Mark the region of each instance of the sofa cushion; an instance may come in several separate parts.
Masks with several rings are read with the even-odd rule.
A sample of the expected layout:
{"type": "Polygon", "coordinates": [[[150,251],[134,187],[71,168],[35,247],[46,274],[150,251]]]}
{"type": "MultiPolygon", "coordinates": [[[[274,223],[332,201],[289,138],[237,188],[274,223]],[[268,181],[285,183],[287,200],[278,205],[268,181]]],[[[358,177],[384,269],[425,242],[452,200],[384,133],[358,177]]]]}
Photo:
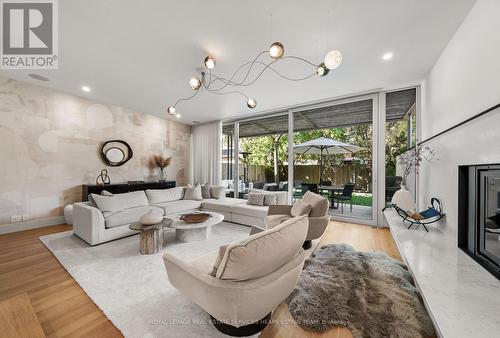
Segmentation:
{"type": "Polygon", "coordinates": [[[208,199],[203,201],[202,204],[202,208],[204,209],[217,211],[232,212],[232,210],[233,206],[242,204],[246,203],[246,201],[241,199],[231,198],[224,198],[222,199],[208,199]]]}
{"type": "Polygon", "coordinates": [[[164,214],[164,210],[160,208],[153,206],[145,205],[147,206],[140,206],[126,209],[115,213],[106,217],[105,218],[105,228],[111,228],[138,222],[141,216],[147,213],[152,210],[159,213],[164,214]]]}
{"type": "Polygon", "coordinates": [[[204,183],[206,184],[201,185],[201,188],[202,198],[205,199],[211,198],[211,192],[210,194],[211,187],[209,183],[204,183]]]}
{"type": "Polygon", "coordinates": [[[246,239],[242,241],[231,243],[226,250],[217,272],[216,277],[221,279],[239,281],[250,280],[264,276],[278,269],[292,260],[301,252],[303,242],[305,241],[308,227],[308,220],[306,215],[288,220],[272,229],[263,231],[250,236],[246,239]]]}
{"type": "Polygon", "coordinates": [[[263,206],[264,204],[264,200],[265,196],[264,194],[251,192],[251,193],[248,194],[248,197],[247,204],[252,205],[263,206]]]}
{"type": "Polygon", "coordinates": [[[297,200],[293,205],[290,212],[293,218],[294,217],[295,217],[303,215],[309,215],[309,214],[311,210],[311,205],[307,203],[306,203],[302,200],[297,200]]]}
{"type": "Polygon", "coordinates": [[[269,206],[260,206],[244,204],[240,204],[242,205],[236,205],[231,208],[231,212],[234,214],[238,214],[248,216],[260,218],[264,219],[267,215],[269,206]]]}
{"type": "Polygon", "coordinates": [[[264,199],[264,205],[267,206],[272,205],[276,205],[277,203],[277,198],[276,194],[265,194],[264,199]]]}
{"type": "Polygon", "coordinates": [[[252,192],[259,193],[263,193],[267,195],[272,195],[276,196],[276,204],[282,205],[287,204],[288,204],[288,192],[286,191],[268,191],[260,189],[253,189],[252,192]]]}
{"type": "Polygon", "coordinates": [[[329,205],[328,199],[325,198],[318,194],[308,191],[303,195],[303,202],[304,202],[311,205],[311,210],[309,216],[312,217],[320,217],[324,216],[328,213],[329,205]]]}
{"type": "Polygon", "coordinates": [[[154,204],[172,201],[179,200],[183,199],[185,187],[174,187],[174,188],[154,190],[147,190],[145,191],[150,204],[154,204]]]}
{"type": "Polygon", "coordinates": [[[200,208],[202,203],[201,201],[187,200],[176,200],[178,201],[173,201],[155,204],[154,206],[162,208],[165,212],[165,215],[170,215],[184,212],[189,211],[200,208]]]}
{"type": "Polygon", "coordinates": [[[103,196],[95,194],[92,194],[92,197],[98,209],[103,213],[104,217],[106,217],[123,210],[140,206],[145,206],[149,205],[148,200],[144,192],[145,191],[134,191],[136,192],[131,192],[119,194],[115,194],[111,196],[103,196]]]}
{"type": "Polygon", "coordinates": [[[211,198],[220,199],[225,198],[226,195],[225,188],[224,186],[211,186],[210,189],[210,194],[211,198]]]}
{"type": "Polygon", "coordinates": [[[190,185],[187,186],[184,195],[184,200],[195,200],[199,201],[203,200],[201,185],[197,184],[194,188],[190,185]]]}

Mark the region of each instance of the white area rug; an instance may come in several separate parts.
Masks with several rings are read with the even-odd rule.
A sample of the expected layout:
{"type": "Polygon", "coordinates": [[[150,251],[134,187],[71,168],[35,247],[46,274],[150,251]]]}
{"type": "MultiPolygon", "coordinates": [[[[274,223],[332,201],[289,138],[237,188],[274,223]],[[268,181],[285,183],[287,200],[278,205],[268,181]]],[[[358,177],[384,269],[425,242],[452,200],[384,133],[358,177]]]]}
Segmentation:
{"type": "MultiPolygon", "coordinates": [[[[168,281],[161,253],[150,255],[138,255],[139,239],[138,235],[91,247],[74,235],[70,231],[40,237],[40,239],[84,290],[94,302],[126,337],[220,337],[224,336],[210,324],[208,314],[175,289],[168,281]]],[[[212,235],[208,240],[189,243],[175,242],[175,230],[168,229],[166,234],[167,244],[163,250],[187,261],[191,260],[218,249],[219,245],[247,237],[250,231],[250,227],[224,222],[212,228],[212,235]]]]}

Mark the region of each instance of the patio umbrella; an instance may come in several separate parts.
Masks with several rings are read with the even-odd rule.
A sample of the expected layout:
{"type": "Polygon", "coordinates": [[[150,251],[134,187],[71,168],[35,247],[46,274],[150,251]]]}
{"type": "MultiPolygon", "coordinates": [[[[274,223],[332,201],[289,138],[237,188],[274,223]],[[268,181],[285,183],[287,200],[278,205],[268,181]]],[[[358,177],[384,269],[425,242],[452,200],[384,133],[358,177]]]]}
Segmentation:
{"type": "Polygon", "coordinates": [[[326,153],[326,155],[347,154],[353,154],[363,149],[363,148],[358,146],[342,142],[332,139],[324,137],[320,137],[294,146],[294,153],[307,154],[313,154],[320,155],[320,182],[322,181],[323,167],[323,154],[326,153]]]}

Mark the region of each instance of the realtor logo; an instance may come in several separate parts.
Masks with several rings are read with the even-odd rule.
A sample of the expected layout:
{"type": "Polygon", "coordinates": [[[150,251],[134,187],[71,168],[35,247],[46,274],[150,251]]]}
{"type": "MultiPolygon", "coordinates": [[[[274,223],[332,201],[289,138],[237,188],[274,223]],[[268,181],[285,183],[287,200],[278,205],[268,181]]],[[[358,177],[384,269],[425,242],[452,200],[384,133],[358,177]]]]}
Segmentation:
{"type": "Polygon", "coordinates": [[[1,35],[0,69],[58,69],[58,21],[57,0],[33,0],[29,1],[9,0],[0,0],[1,17],[2,21],[1,28],[1,35]]]}

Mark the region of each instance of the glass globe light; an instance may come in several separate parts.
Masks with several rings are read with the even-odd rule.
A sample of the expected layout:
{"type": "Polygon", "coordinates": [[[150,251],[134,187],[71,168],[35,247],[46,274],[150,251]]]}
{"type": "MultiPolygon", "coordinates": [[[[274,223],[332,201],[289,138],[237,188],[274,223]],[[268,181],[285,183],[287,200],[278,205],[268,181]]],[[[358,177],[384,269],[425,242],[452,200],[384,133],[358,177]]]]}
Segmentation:
{"type": "Polygon", "coordinates": [[[257,105],[257,103],[255,99],[251,98],[250,97],[247,101],[247,107],[252,109],[256,107],[257,105]]]}
{"type": "Polygon", "coordinates": [[[189,83],[190,87],[194,90],[198,90],[201,86],[201,80],[195,77],[192,77],[189,81],[189,83]]]}
{"type": "Polygon", "coordinates": [[[270,47],[269,49],[269,53],[271,57],[277,59],[281,58],[284,54],[284,47],[282,43],[278,42],[274,42],[270,47]]]}
{"type": "Polygon", "coordinates": [[[325,56],[324,63],[327,68],[331,70],[336,69],[342,62],[342,55],[340,51],[336,50],[332,50],[325,56]]]}
{"type": "Polygon", "coordinates": [[[167,113],[170,115],[174,115],[176,114],[176,110],[175,107],[171,106],[170,105],[167,109],[167,113]]]}
{"type": "Polygon", "coordinates": [[[329,73],[329,69],[326,67],[324,63],[321,63],[317,68],[317,70],[316,71],[318,76],[325,76],[329,73]]]}
{"type": "Polygon", "coordinates": [[[212,69],[214,68],[216,64],[215,59],[211,56],[207,56],[204,61],[204,63],[207,69],[212,69]]]}

